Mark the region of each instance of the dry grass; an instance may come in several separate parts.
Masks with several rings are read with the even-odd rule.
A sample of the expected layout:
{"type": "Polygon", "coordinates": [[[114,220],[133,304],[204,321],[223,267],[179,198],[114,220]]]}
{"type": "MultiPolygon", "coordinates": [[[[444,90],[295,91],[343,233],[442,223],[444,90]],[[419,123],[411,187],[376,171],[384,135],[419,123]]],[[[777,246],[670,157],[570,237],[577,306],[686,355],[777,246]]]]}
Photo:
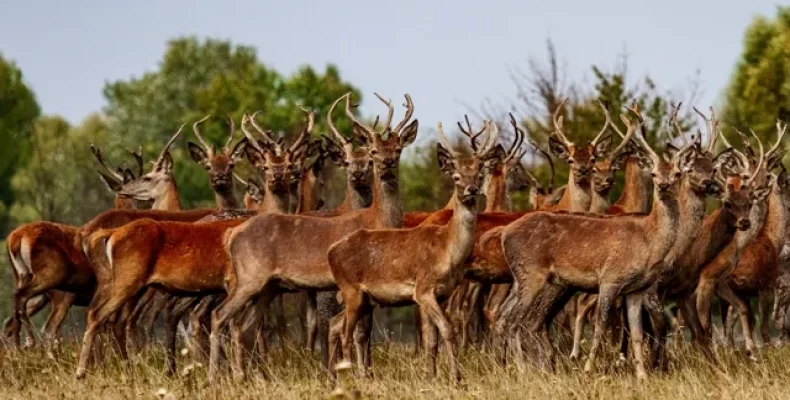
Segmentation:
{"type": "Polygon", "coordinates": [[[362,398],[543,398],[668,399],[703,398],[726,399],[790,399],[790,348],[764,348],[759,362],[750,362],[739,352],[728,349],[718,350],[722,362],[717,366],[708,365],[690,347],[673,348],[670,372],[654,375],[644,383],[633,378],[630,365],[614,366],[614,352],[604,354],[599,365],[610,364],[596,373],[587,375],[578,371],[578,363],[563,360],[556,373],[547,373],[527,367],[501,369],[487,354],[472,350],[460,355],[465,380],[461,387],[453,387],[448,384],[445,369],[437,380],[428,379],[420,359],[413,356],[410,348],[400,345],[374,347],[374,378],[348,379],[350,386],[343,396],[331,395],[337,389],[324,378],[314,355],[291,349],[273,351],[267,363],[249,368],[250,376],[244,381],[238,382],[227,376],[220,383],[206,386],[204,366],[191,362],[191,355],[182,354],[179,360],[183,373],[171,379],[163,374],[161,349],[153,348],[137,356],[128,365],[111,354],[105,357],[99,368],[92,368],[84,381],[76,381],[73,376],[77,346],[65,345],[57,352],[57,361],[47,358],[42,349],[3,350],[0,359],[0,399],[62,398],[67,399],[149,398],[186,399],[335,398],[352,398],[359,394],[362,398]]]}

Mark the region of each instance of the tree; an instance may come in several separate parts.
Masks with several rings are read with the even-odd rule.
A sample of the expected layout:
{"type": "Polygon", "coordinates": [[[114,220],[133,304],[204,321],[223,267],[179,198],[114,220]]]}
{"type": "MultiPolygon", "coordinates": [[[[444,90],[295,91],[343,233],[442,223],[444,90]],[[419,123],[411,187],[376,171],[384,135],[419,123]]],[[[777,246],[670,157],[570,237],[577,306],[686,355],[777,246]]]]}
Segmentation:
{"type": "Polygon", "coordinates": [[[776,129],[775,125],[778,119],[784,121],[790,120],[790,7],[780,6],[777,10],[776,18],[772,20],[762,16],[756,17],[747,28],[744,34],[742,53],[737,62],[725,95],[725,103],[723,120],[727,125],[744,130],[752,129],[765,140],[775,140],[776,129]]]}
{"type": "MultiPolygon", "coordinates": [[[[289,138],[304,125],[305,115],[299,107],[309,108],[317,113],[315,133],[326,132],[325,115],[334,100],[350,91],[355,102],[361,101],[360,91],[342,79],[336,66],[328,65],[322,73],[308,66],[302,67],[291,76],[285,77],[259,62],[254,48],[213,39],[200,41],[193,36],[170,40],[157,70],[129,80],[107,83],[104,90],[108,105],[105,109],[111,131],[120,139],[118,145],[130,147],[140,144],[152,155],[182,123],[191,123],[210,113],[213,117],[200,128],[206,139],[218,144],[225,142],[229,131],[227,119],[229,115],[239,124],[242,114],[262,110],[258,120],[260,125],[275,132],[282,132],[289,138]]],[[[185,206],[190,207],[210,202],[211,194],[207,179],[201,168],[185,156],[184,145],[191,135],[187,132],[176,144],[176,177],[185,206]]],[[[349,131],[351,124],[338,109],[334,118],[339,129],[349,131]]]]}
{"type": "Polygon", "coordinates": [[[0,143],[4,144],[0,148],[0,232],[4,237],[8,232],[8,210],[14,199],[14,193],[11,189],[10,181],[19,167],[26,162],[30,151],[30,144],[29,140],[34,120],[40,115],[40,109],[34,94],[30,88],[25,84],[21,70],[12,61],[6,60],[0,53],[0,143]]]}

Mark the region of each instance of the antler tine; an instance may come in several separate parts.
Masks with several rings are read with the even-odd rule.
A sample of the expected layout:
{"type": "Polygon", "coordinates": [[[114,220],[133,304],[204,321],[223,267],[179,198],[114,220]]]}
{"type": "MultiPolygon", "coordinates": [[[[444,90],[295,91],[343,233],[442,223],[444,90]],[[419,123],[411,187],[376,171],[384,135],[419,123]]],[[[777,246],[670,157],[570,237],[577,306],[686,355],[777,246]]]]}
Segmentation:
{"type": "Polygon", "coordinates": [[[751,171],[751,177],[747,180],[747,184],[751,184],[754,180],[758,174],[758,172],[763,166],[765,159],[765,155],[763,145],[755,133],[751,128],[750,131],[755,138],[757,138],[760,151],[760,158],[753,171],[751,171]]]}
{"type": "Polygon", "coordinates": [[[485,127],[479,132],[475,134],[472,134],[473,131],[471,125],[468,115],[464,116],[468,129],[464,129],[459,120],[457,124],[462,133],[470,139],[472,149],[476,153],[478,152],[477,139],[484,131],[485,133],[485,127]]]}
{"type": "Polygon", "coordinates": [[[660,161],[660,157],[658,155],[647,142],[643,132],[639,135],[634,135],[637,128],[641,130],[643,126],[643,118],[636,104],[632,107],[625,107],[630,111],[636,115],[638,123],[635,126],[628,118],[621,114],[621,119],[627,127],[626,139],[630,135],[637,138],[637,142],[640,144],[653,160],[656,164],[660,161]]]}
{"type": "Polygon", "coordinates": [[[713,106],[710,106],[709,108],[711,115],[711,126],[712,130],[709,134],[709,141],[707,150],[710,154],[714,152],[717,138],[715,132],[717,130],[718,124],[713,106]]]}
{"type": "Polygon", "coordinates": [[[307,113],[307,124],[305,128],[301,133],[295,142],[289,147],[288,152],[293,154],[307,139],[311,135],[314,125],[314,121],[315,113],[311,110],[306,109],[300,106],[299,108],[303,111],[307,113]]]}
{"type": "Polygon", "coordinates": [[[489,153],[494,150],[498,142],[499,132],[499,128],[497,123],[493,121],[484,120],[484,130],[488,132],[488,136],[485,143],[483,147],[479,153],[478,152],[479,156],[485,156],[489,153]]]}
{"type": "Polygon", "coordinates": [[[195,135],[200,142],[203,146],[209,153],[213,152],[213,146],[209,146],[205,140],[204,140],[199,131],[198,126],[209,118],[210,118],[211,114],[207,114],[203,119],[196,121],[193,125],[193,131],[195,135]]]}
{"type": "MultiPolygon", "coordinates": [[[[525,132],[519,127],[515,118],[512,113],[509,113],[511,124],[513,126],[515,133],[515,137],[513,142],[507,153],[505,160],[506,163],[513,159],[520,150],[524,140],[525,136],[525,132]]],[[[523,157],[523,151],[519,158],[523,157]]]]}
{"type": "Polygon", "coordinates": [[[407,109],[403,119],[398,123],[393,131],[397,134],[401,133],[400,132],[410,120],[413,114],[414,110],[414,106],[410,94],[407,93],[404,95],[406,102],[403,106],[407,109]]]}
{"type": "Polygon", "coordinates": [[[229,148],[232,142],[235,137],[236,131],[235,121],[234,121],[232,116],[229,112],[228,114],[228,118],[230,127],[230,133],[227,141],[226,142],[224,146],[225,148],[229,148]]]}
{"type": "Polygon", "coordinates": [[[372,139],[376,136],[381,136],[378,132],[374,130],[370,127],[362,123],[356,118],[351,110],[350,98],[351,92],[350,92],[343,96],[346,98],[345,104],[346,103],[345,111],[347,116],[356,124],[364,129],[372,139]]]}
{"type": "Polygon", "coordinates": [[[777,120],[776,126],[777,130],[777,137],[776,142],[767,153],[767,157],[772,156],[776,152],[780,145],[785,134],[787,128],[787,124],[783,124],[781,120],[777,120]]]}
{"type": "MultiPolygon", "coordinates": [[[[277,155],[280,155],[282,152],[282,142],[275,142],[271,137],[271,130],[264,130],[257,124],[256,119],[257,116],[260,112],[260,110],[256,110],[251,116],[247,116],[247,121],[251,123],[258,133],[263,137],[264,141],[271,145],[277,155]]],[[[253,140],[250,136],[250,140],[253,140]]]]}
{"type": "Polygon", "coordinates": [[[604,113],[606,121],[608,122],[608,124],[621,138],[625,138],[625,135],[613,121],[612,122],[611,116],[607,108],[599,101],[599,105],[601,105],[601,107],[604,113]]]}
{"type": "MultiPolygon", "coordinates": [[[[253,136],[246,128],[246,122],[252,121],[250,116],[244,114],[241,121],[241,129],[244,134],[248,139],[249,143],[262,155],[266,154],[266,150],[261,147],[258,142],[253,136]]],[[[269,143],[274,144],[271,140],[267,135],[263,135],[265,140],[269,143]]],[[[254,116],[257,112],[252,115],[254,116]]]]}
{"type": "Polygon", "coordinates": [[[683,140],[684,145],[688,145],[688,141],[686,137],[683,133],[679,122],[678,115],[682,102],[678,102],[678,104],[673,107],[673,111],[671,115],[671,120],[676,131],[678,136],[683,140]]]}
{"type": "Polygon", "coordinates": [[[142,146],[138,146],[138,150],[136,151],[132,151],[127,149],[126,151],[134,158],[138,168],[138,172],[137,175],[138,177],[143,175],[143,171],[144,165],[142,151],[142,146]]]}
{"type": "Polygon", "coordinates": [[[441,122],[440,121],[437,125],[437,130],[439,137],[440,142],[442,146],[443,147],[454,157],[457,155],[446,136],[445,136],[441,122]]]}
{"type": "Polygon", "coordinates": [[[391,129],[391,125],[392,119],[394,115],[394,108],[391,101],[392,100],[386,99],[374,91],[374,95],[388,107],[388,114],[387,119],[384,125],[384,131],[381,132],[383,132],[388,130],[391,129]]]}
{"type": "MultiPolygon", "coordinates": [[[[340,133],[334,123],[332,117],[334,110],[337,105],[347,94],[340,97],[333,102],[328,112],[327,117],[327,123],[330,130],[333,136],[337,138],[341,143],[341,145],[345,146],[351,143],[351,139],[347,138],[340,133]]],[[[376,120],[378,122],[378,116],[376,120]]],[[[375,123],[374,128],[375,130],[375,123]]]]}
{"type": "Polygon", "coordinates": [[[608,126],[610,125],[611,121],[608,115],[608,112],[606,112],[606,108],[604,104],[600,100],[596,99],[596,101],[600,107],[604,112],[606,119],[603,127],[601,130],[591,142],[591,143],[594,147],[597,143],[602,137],[607,130],[608,126]]]}
{"type": "Polygon", "coordinates": [[[233,172],[233,175],[242,185],[247,186],[248,182],[242,178],[235,172],[233,172]]]}
{"type": "Polygon", "coordinates": [[[554,185],[555,173],[554,164],[552,159],[549,153],[534,142],[530,138],[529,142],[532,147],[543,155],[547,160],[549,164],[550,168],[550,179],[548,187],[549,191],[553,191],[554,185]]]}
{"type": "Polygon", "coordinates": [[[186,122],[181,125],[177,131],[166,144],[160,153],[159,157],[158,158],[156,163],[161,162],[165,155],[169,150],[170,147],[175,141],[182,131],[185,126],[186,126],[186,122]]]}
{"type": "Polygon", "coordinates": [[[560,103],[555,110],[552,116],[553,124],[554,124],[555,132],[559,137],[566,145],[570,145],[571,143],[564,134],[562,130],[563,126],[563,117],[558,115],[562,109],[564,105],[567,100],[566,96],[560,103]]]}
{"type": "Polygon", "coordinates": [[[90,144],[91,151],[101,166],[106,172],[119,181],[123,182],[123,175],[115,171],[114,171],[106,165],[104,158],[100,150],[92,144],[90,144]]]}
{"type": "MultiPolygon", "coordinates": [[[[703,113],[695,107],[692,107],[695,112],[696,113],[705,121],[706,129],[709,136],[715,135],[714,134],[714,125],[711,119],[709,118],[703,113]]],[[[701,144],[701,134],[698,140],[701,144]]],[[[711,110],[713,110],[712,108],[711,106],[711,110]]]]}

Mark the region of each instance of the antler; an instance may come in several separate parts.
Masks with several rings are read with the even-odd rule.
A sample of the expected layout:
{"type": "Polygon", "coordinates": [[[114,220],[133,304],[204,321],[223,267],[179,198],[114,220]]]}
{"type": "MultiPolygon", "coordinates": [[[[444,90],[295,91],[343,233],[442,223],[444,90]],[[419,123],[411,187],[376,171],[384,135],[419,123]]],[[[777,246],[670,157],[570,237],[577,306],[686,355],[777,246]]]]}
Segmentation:
{"type": "Polygon", "coordinates": [[[137,175],[138,177],[143,175],[143,171],[144,165],[142,151],[142,146],[139,146],[137,151],[135,152],[132,151],[127,149],[127,153],[131,155],[135,160],[138,168],[138,172],[137,175]]]}
{"type": "Polygon", "coordinates": [[[395,129],[391,131],[397,134],[405,127],[405,125],[408,123],[412,116],[414,111],[414,107],[413,102],[410,95],[407,92],[404,96],[406,101],[406,103],[402,105],[407,109],[403,119],[397,124],[395,129]]]}
{"type": "MultiPolygon", "coordinates": [[[[247,121],[251,123],[258,133],[262,136],[264,140],[267,144],[271,145],[274,150],[276,155],[282,155],[282,148],[281,143],[276,142],[270,137],[271,131],[269,130],[264,131],[256,122],[256,118],[260,110],[254,112],[251,116],[247,116],[247,121]]],[[[254,140],[248,132],[244,132],[252,142],[254,140]]]]}
{"type": "Polygon", "coordinates": [[[596,99],[596,101],[601,108],[604,112],[606,119],[603,127],[601,130],[591,142],[590,142],[592,146],[595,146],[597,143],[602,137],[606,131],[611,122],[611,119],[610,119],[607,111],[605,105],[601,101],[596,99]]]}
{"type": "Polygon", "coordinates": [[[96,158],[102,168],[112,177],[116,179],[120,182],[123,182],[123,176],[119,173],[111,169],[106,165],[105,160],[100,150],[92,144],[90,144],[91,151],[96,158]]]}
{"type": "Polygon", "coordinates": [[[338,103],[346,97],[350,96],[350,93],[346,93],[346,94],[335,100],[330,107],[327,117],[327,123],[332,135],[340,141],[342,146],[348,146],[352,144],[352,140],[347,138],[340,133],[335,125],[333,121],[332,115],[334,110],[338,103]]]}
{"type": "Polygon", "coordinates": [[[769,150],[766,155],[766,159],[772,157],[779,148],[779,146],[785,134],[787,128],[787,124],[783,124],[780,120],[777,120],[776,126],[777,130],[777,136],[776,143],[769,150]]]}
{"type": "Polygon", "coordinates": [[[523,156],[525,152],[521,149],[525,136],[525,132],[519,127],[517,122],[515,118],[512,113],[509,113],[511,125],[513,126],[515,133],[515,137],[513,142],[511,146],[508,150],[505,157],[504,161],[505,163],[509,162],[518,156],[517,158],[519,159],[523,156]]]}
{"type": "MultiPolygon", "coordinates": [[[[244,134],[248,139],[248,142],[262,155],[266,154],[266,150],[261,147],[258,142],[253,136],[246,128],[246,122],[251,121],[251,117],[245,114],[243,114],[241,122],[241,129],[244,134]]],[[[264,139],[270,144],[276,146],[267,135],[263,135],[264,139]]],[[[257,114],[257,110],[253,115],[253,117],[257,114]]],[[[253,123],[254,127],[256,125],[253,123]]]]}
{"type": "Polygon", "coordinates": [[[224,146],[225,148],[229,148],[235,136],[236,132],[235,122],[234,121],[230,113],[228,113],[228,116],[230,128],[230,133],[228,139],[225,144],[224,146]]]}
{"type": "Polygon", "coordinates": [[[182,131],[186,124],[186,121],[185,123],[181,125],[177,131],[166,144],[163,149],[162,149],[158,158],[157,159],[156,164],[159,164],[163,160],[165,155],[169,150],[170,147],[175,141],[182,131]]]}
{"type": "MultiPolygon", "coordinates": [[[[394,108],[390,100],[385,98],[378,94],[379,93],[374,92],[374,95],[388,107],[388,115],[382,133],[390,130],[391,126],[392,119],[394,115],[394,108]]],[[[374,124],[374,131],[377,124],[378,118],[374,124]]]]}
{"type": "Polygon", "coordinates": [[[242,178],[235,172],[233,172],[233,175],[242,185],[247,186],[248,182],[242,178]]]}
{"type": "MultiPolygon", "coordinates": [[[[715,147],[717,135],[715,133],[717,129],[718,123],[715,116],[715,112],[712,106],[710,107],[711,117],[709,118],[706,116],[694,106],[693,109],[697,114],[705,120],[706,124],[706,128],[709,138],[709,142],[706,150],[705,151],[709,153],[712,153],[715,147]]],[[[701,143],[701,137],[697,139],[701,143]]]]}
{"type": "Polygon", "coordinates": [[[493,121],[484,120],[484,129],[489,132],[485,143],[482,150],[477,153],[477,156],[483,158],[489,154],[490,152],[494,150],[498,142],[499,130],[498,124],[493,121]]]}
{"type": "Polygon", "coordinates": [[[467,125],[467,130],[465,130],[459,121],[457,124],[462,133],[470,139],[472,149],[476,153],[478,150],[476,139],[485,131],[485,127],[479,132],[473,135],[472,133],[473,131],[468,115],[465,115],[464,117],[467,125]]]}
{"type": "Polygon", "coordinates": [[[563,116],[558,116],[568,98],[564,98],[557,107],[552,116],[553,123],[555,128],[555,132],[559,138],[563,141],[566,146],[570,146],[572,144],[567,138],[562,130],[563,126],[563,116]]]}
{"type": "Polygon", "coordinates": [[[212,115],[208,114],[210,115],[206,115],[203,119],[196,121],[193,125],[193,131],[198,140],[209,153],[213,153],[213,146],[209,146],[205,140],[203,138],[200,133],[198,128],[199,124],[200,124],[206,121],[212,115]]]}
{"type": "MultiPolygon", "coordinates": [[[[634,135],[637,128],[641,130],[643,127],[643,118],[636,104],[631,107],[625,107],[637,116],[638,125],[634,125],[628,118],[621,114],[620,117],[627,128],[627,132],[624,141],[632,137],[636,137],[639,143],[653,160],[656,165],[660,162],[660,158],[658,155],[647,142],[643,132],[639,135],[634,135]]],[[[685,150],[688,147],[684,147],[685,150]]]]}
{"type": "Polygon", "coordinates": [[[350,92],[344,96],[346,100],[345,103],[346,103],[345,110],[346,114],[352,121],[363,129],[370,137],[372,139],[376,137],[380,137],[380,134],[369,126],[361,122],[356,118],[351,110],[350,97],[350,92]]]}
{"type": "Polygon", "coordinates": [[[450,153],[452,157],[456,157],[457,154],[453,149],[443,130],[442,124],[440,121],[437,125],[437,130],[439,137],[440,142],[442,146],[443,147],[450,153]]]}
{"type": "Polygon", "coordinates": [[[307,141],[308,137],[311,135],[314,125],[314,121],[315,113],[311,110],[306,109],[299,106],[302,111],[307,113],[307,124],[305,128],[295,142],[289,147],[288,152],[292,154],[307,141]]]}

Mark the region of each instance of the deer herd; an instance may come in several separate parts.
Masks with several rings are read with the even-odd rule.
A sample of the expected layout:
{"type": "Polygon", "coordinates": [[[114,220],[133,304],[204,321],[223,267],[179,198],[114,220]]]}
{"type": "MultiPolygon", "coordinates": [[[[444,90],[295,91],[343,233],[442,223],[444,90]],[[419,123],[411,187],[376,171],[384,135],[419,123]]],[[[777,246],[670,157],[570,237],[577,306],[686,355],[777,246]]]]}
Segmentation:
{"type": "Polygon", "coordinates": [[[87,307],[86,327],[76,369],[78,379],[100,358],[103,345],[115,345],[124,358],[151,339],[155,320],[163,314],[167,371],[176,372],[176,342],[180,331],[195,357],[208,360],[208,380],[216,380],[225,356],[235,377],[245,376],[247,354],[265,361],[272,324],[282,340],[285,333],[284,302],[301,302],[305,346],[312,350],[321,342],[323,365],[331,375],[338,360],[355,360],[362,374],[369,374],[373,307],[417,305],[418,348],[423,347],[434,376],[440,335],[453,382],[462,380],[457,358],[458,347],[481,342],[503,363],[513,359],[552,369],[562,348],[556,342],[566,326],[572,333],[571,359],[579,358],[586,323],[592,323],[592,339],[584,371],[592,370],[608,329],[621,334],[620,352],[631,356],[637,377],[644,378],[651,368],[667,368],[666,346],[671,326],[688,326],[694,346],[715,364],[711,310],[715,295],[720,299],[725,338],[732,342],[734,322],[740,321],[748,358],[757,358],[750,300],[756,296],[763,343],[770,343],[770,320],[784,339],[790,326],[790,246],[785,229],[790,221],[790,179],[783,165],[785,124],[777,123],[776,142],[769,146],[736,130],[743,143],[742,151],[729,144],[711,107],[709,116],[695,109],[707,131],[688,136],[681,130],[677,106],[660,130],[668,136],[664,149],[650,147],[642,114],[636,106],[624,109],[617,122],[600,102],[605,123],[591,142],[575,142],[563,125],[564,101],[554,111],[547,150],[531,140],[511,115],[512,143],[501,144],[498,123],[485,120],[480,128],[459,124],[467,149],[454,147],[439,122],[436,152],[440,171],[452,180],[453,194],[443,210],[403,213],[399,167],[402,151],[415,141],[419,126],[411,97],[405,94],[405,116],[393,126],[393,102],[376,94],[389,110],[381,129],[357,120],[348,93],[332,103],[326,120],[331,134],[314,137],[315,114],[307,109],[305,126],[291,145],[257,124],[257,113],[241,117],[242,139],[234,144],[237,126],[231,118],[228,138],[221,150],[205,141],[199,129],[209,116],[192,125],[198,143],[188,142],[190,158],[206,169],[217,207],[182,211],[170,149],[185,127],[181,125],[146,172],[141,151],[131,152],[138,170],[110,167],[99,149],[91,146],[102,179],[116,195],[115,206],[79,227],[41,221],[23,225],[7,236],[7,250],[14,278],[13,311],[3,327],[6,338],[18,347],[23,327],[32,346],[37,342],[31,316],[52,305],[40,338],[49,351],[57,344],[58,332],[71,306],[87,307]],[[347,172],[344,202],[332,210],[324,207],[322,170],[328,160],[347,172]],[[520,163],[527,150],[525,141],[549,162],[552,178],[545,186],[520,163]],[[532,211],[512,211],[509,191],[528,190],[532,211]],[[568,184],[555,189],[553,156],[569,165],[568,184]],[[333,113],[342,101],[353,131],[341,133],[333,122],[333,113]],[[622,195],[613,202],[609,195],[620,169],[625,173],[622,195]],[[234,173],[234,166],[246,159],[255,173],[245,180],[234,173]],[[244,186],[244,199],[236,199],[234,178],[244,186]],[[678,315],[666,311],[676,303],[678,315]]]}

